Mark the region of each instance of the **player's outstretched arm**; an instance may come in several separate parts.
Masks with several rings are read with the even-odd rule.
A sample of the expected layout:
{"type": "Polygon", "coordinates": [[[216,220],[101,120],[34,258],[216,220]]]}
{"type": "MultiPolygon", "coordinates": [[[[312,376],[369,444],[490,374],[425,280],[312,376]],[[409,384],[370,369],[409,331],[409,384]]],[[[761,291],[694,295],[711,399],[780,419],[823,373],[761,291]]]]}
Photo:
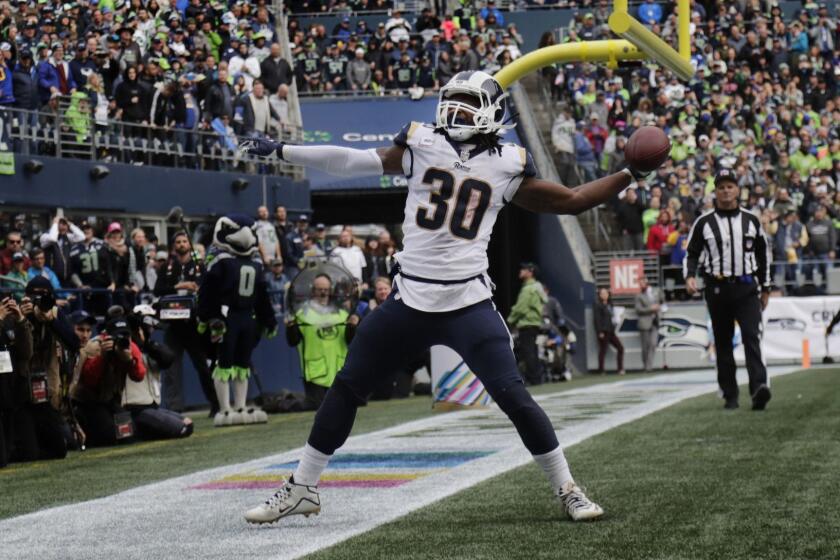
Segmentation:
{"type": "Polygon", "coordinates": [[[534,212],[543,213],[566,214],[578,214],[607,201],[629,186],[635,180],[630,170],[623,170],[613,174],[579,186],[575,188],[569,188],[557,183],[550,182],[533,177],[529,177],[523,180],[513,199],[514,203],[521,207],[534,212]]]}
{"type": "Polygon", "coordinates": [[[242,141],[239,146],[241,150],[251,155],[266,157],[275,152],[279,158],[292,163],[323,171],[330,174],[345,177],[361,177],[386,174],[403,174],[402,158],[405,148],[398,146],[385,148],[362,150],[330,145],[297,146],[260,138],[251,138],[242,141]]]}

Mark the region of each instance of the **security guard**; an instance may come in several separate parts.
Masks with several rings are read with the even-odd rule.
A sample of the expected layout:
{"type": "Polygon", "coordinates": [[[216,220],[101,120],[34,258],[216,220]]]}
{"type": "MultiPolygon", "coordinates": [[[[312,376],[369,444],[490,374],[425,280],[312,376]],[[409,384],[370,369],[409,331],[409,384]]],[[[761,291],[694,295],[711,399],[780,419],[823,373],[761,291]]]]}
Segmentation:
{"type": "Polygon", "coordinates": [[[715,178],[715,208],[701,215],[692,226],[683,265],[683,271],[689,295],[697,292],[696,274],[702,274],[705,282],[705,297],[711,318],[717,357],[718,382],[728,409],[738,408],[738,386],[736,380],[736,365],[733,352],[733,337],[735,320],[741,327],[753,410],[763,410],[771,397],[766,369],[761,357],[762,311],[767,305],[771,284],[770,277],[771,247],[762,229],[759,218],[739,205],[740,189],[734,172],[723,168],[715,178]]]}

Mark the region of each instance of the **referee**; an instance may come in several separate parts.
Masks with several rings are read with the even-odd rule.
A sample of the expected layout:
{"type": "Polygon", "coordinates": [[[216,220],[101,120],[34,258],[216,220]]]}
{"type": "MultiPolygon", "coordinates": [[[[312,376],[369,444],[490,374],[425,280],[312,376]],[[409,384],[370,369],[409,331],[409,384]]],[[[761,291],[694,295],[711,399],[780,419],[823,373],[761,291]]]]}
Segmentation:
{"type": "Polygon", "coordinates": [[[722,169],[715,178],[715,209],[699,216],[691,228],[683,269],[688,294],[697,293],[696,274],[702,274],[705,282],[705,297],[711,318],[717,358],[718,383],[725,399],[725,409],[738,409],[738,389],[733,348],[734,322],[740,325],[745,353],[753,410],[763,410],[771,397],[766,369],[761,357],[762,311],[767,305],[770,287],[771,248],[761,227],[759,218],[739,205],[740,191],[735,174],[730,169],[722,169]]]}

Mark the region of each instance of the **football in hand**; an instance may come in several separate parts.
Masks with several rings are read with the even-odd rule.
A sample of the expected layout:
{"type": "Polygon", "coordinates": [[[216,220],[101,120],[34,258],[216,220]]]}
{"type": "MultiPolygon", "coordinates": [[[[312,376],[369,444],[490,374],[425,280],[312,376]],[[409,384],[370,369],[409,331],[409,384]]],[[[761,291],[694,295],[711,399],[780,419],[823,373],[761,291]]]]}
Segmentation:
{"type": "Polygon", "coordinates": [[[632,134],[625,147],[625,162],[635,170],[647,173],[657,170],[666,160],[669,156],[671,147],[668,137],[663,130],[655,126],[643,126],[632,134]]]}

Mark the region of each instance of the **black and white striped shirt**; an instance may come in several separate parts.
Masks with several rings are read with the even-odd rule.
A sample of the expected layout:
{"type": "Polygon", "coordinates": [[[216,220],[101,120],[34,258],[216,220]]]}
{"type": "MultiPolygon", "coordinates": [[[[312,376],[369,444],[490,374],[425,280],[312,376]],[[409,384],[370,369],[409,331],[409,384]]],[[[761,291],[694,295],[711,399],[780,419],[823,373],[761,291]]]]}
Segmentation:
{"type": "Polygon", "coordinates": [[[707,212],[696,219],[689,233],[687,251],[683,263],[683,274],[686,279],[696,275],[699,267],[703,275],[720,279],[727,278],[755,277],[760,285],[766,288],[771,286],[770,264],[772,260],[772,246],[768,241],[757,216],[741,207],[731,210],[716,209],[707,212]]]}

